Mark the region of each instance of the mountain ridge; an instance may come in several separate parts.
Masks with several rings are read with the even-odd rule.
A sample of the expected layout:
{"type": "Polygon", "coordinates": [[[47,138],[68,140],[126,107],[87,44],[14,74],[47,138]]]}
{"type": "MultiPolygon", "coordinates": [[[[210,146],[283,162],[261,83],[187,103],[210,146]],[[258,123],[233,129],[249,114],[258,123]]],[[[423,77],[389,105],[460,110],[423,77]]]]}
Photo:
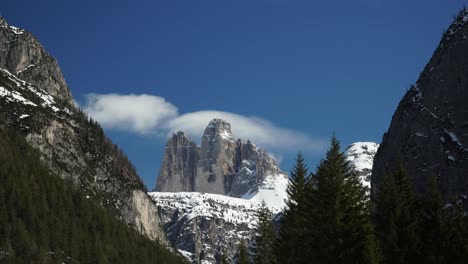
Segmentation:
{"type": "Polygon", "coordinates": [[[29,144],[40,152],[42,160],[49,165],[53,172],[63,178],[71,181],[83,192],[113,213],[121,220],[151,239],[165,241],[165,236],[159,221],[157,208],[147,194],[143,183],[125,154],[106,136],[100,125],[74,106],[71,94],[56,60],[51,57],[33,35],[26,31],[9,25],[4,19],[0,19],[0,106],[5,123],[25,137],[29,144]]]}
{"type": "MultiPolygon", "coordinates": [[[[177,192],[150,192],[149,194],[158,205],[159,213],[170,244],[192,263],[198,263],[213,264],[218,262],[222,254],[231,259],[235,257],[240,242],[250,241],[255,233],[256,213],[264,200],[269,208],[276,215],[275,219],[279,219],[287,197],[286,191],[289,179],[273,175],[264,178],[262,184],[253,184],[252,192],[248,192],[240,197],[235,197],[226,195],[192,191],[188,192],[183,191],[177,192]]],[[[363,185],[370,186],[370,173],[374,156],[379,145],[372,142],[357,142],[352,144],[345,150],[344,154],[350,166],[356,169],[363,185]]],[[[182,132],[173,135],[177,137],[183,136],[182,132]]],[[[174,137],[168,141],[174,142],[174,137]]],[[[181,148],[184,152],[187,149],[181,148]]]]}

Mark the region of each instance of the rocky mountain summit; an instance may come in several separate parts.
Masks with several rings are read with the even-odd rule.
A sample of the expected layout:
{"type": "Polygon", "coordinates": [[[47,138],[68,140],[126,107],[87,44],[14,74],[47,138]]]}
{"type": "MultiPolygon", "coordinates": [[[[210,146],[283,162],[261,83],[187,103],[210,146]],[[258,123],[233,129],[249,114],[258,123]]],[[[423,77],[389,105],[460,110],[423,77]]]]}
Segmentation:
{"type": "Polygon", "coordinates": [[[150,238],[166,240],[158,216],[157,208],[146,192],[143,184],[133,166],[119,148],[108,139],[99,125],[74,106],[71,94],[56,60],[51,57],[32,34],[24,30],[9,25],[4,19],[0,18],[0,126],[5,125],[15,129],[25,137],[29,144],[40,152],[42,160],[47,163],[53,172],[66,180],[71,182],[91,199],[95,200],[129,225],[150,238]]]}
{"type": "Polygon", "coordinates": [[[466,194],[468,187],[468,46],[468,12],[464,9],[445,33],[439,45],[418,80],[404,96],[400,103],[393,117],[388,131],[383,137],[383,141],[376,155],[372,175],[372,191],[374,195],[385,174],[394,171],[401,163],[414,182],[416,190],[420,193],[425,193],[428,180],[431,176],[436,176],[442,191],[447,196],[466,194]]]}
{"type": "Polygon", "coordinates": [[[149,193],[156,203],[170,244],[193,263],[217,263],[222,252],[228,256],[233,258],[240,243],[251,238],[253,234],[256,217],[255,213],[259,207],[261,202],[265,201],[271,210],[276,213],[282,209],[287,195],[286,190],[288,182],[288,176],[277,166],[275,162],[263,149],[259,148],[250,141],[234,140],[230,123],[220,119],[214,119],[209,123],[204,132],[200,147],[182,132],[178,132],[170,137],[166,145],[165,153],[157,181],[156,192],[149,193]]]}
{"type": "MultiPolygon", "coordinates": [[[[274,213],[279,213],[284,205],[284,201],[287,197],[286,191],[288,180],[283,174],[267,174],[260,184],[251,176],[255,173],[254,159],[244,161],[245,166],[237,172],[238,181],[244,183],[238,185],[244,187],[240,193],[245,193],[239,198],[222,195],[195,191],[196,164],[201,163],[193,163],[193,157],[199,157],[201,149],[180,131],[169,139],[163,164],[166,190],[170,188],[171,192],[155,192],[149,193],[158,206],[164,228],[171,245],[193,263],[217,263],[222,252],[229,257],[234,257],[239,244],[243,241],[248,241],[253,237],[255,224],[257,220],[255,213],[264,199],[274,213]],[[188,190],[176,192],[176,188],[188,190]],[[174,178],[178,186],[174,188],[174,178]],[[183,175],[191,175],[184,179],[183,175]]],[[[370,186],[370,173],[372,168],[373,158],[379,145],[371,142],[358,142],[349,146],[344,153],[349,164],[354,167],[359,174],[364,185],[370,186]]],[[[228,124],[221,120],[214,120],[208,127],[206,142],[212,142],[225,139],[229,149],[231,143],[236,143],[235,148],[240,141],[233,141],[228,124]]],[[[254,157],[258,160],[258,156],[252,143],[239,144],[244,149],[239,151],[242,157],[254,157]]],[[[261,168],[268,167],[259,162],[261,168]]],[[[277,169],[267,171],[278,173],[277,169]]],[[[269,161],[264,156],[261,161],[269,161]]],[[[238,182],[230,185],[235,188],[238,182]]],[[[264,151],[260,153],[267,155],[264,151]]]]}
{"type": "Polygon", "coordinates": [[[0,17],[0,68],[4,69],[36,87],[42,88],[55,98],[64,103],[72,104],[72,96],[56,60],[50,56],[44,48],[32,34],[22,29],[9,25],[6,20],[0,17]]]}
{"type": "Polygon", "coordinates": [[[239,197],[257,192],[268,176],[276,175],[280,178],[287,178],[287,174],[281,171],[274,161],[263,149],[259,148],[250,141],[234,140],[231,129],[231,125],[226,121],[219,119],[214,119],[208,124],[203,135],[200,148],[182,132],[175,133],[168,141],[158,177],[155,190],[161,192],[202,192],[226,195],[234,197],[239,197]]]}

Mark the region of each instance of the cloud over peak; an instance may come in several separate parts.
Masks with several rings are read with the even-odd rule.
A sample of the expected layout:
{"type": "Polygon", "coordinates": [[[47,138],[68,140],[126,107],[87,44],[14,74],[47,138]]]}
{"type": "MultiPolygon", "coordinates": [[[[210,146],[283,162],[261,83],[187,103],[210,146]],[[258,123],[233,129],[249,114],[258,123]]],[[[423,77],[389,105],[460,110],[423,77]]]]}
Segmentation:
{"type": "Polygon", "coordinates": [[[164,126],[171,119],[177,118],[178,114],[178,109],[172,104],[168,102],[162,97],[144,94],[139,95],[131,94],[127,95],[115,94],[89,94],[86,98],[86,102],[84,109],[88,114],[98,121],[106,128],[124,130],[141,134],[145,134],[155,132],[164,126]]]}
{"type": "Polygon", "coordinates": [[[162,97],[144,94],[139,95],[131,94],[127,95],[117,94],[88,94],[83,109],[91,116],[102,124],[104,128],[121,130],[141,134],[153,134],[166,135],[179,130],[183,131],[198,141],[210,121],[215,118],[223,119],[231,123],[233,133],[236,138],[250,139],[261,147],[282,151],[291,150],[322,151],[327,143],[320,139],[316,139],[297,131],[277,126],[271,122],[262,118],[253,116],[245,116],[229,112],[208,110],[179,114],[177,107],[162,97]]]}

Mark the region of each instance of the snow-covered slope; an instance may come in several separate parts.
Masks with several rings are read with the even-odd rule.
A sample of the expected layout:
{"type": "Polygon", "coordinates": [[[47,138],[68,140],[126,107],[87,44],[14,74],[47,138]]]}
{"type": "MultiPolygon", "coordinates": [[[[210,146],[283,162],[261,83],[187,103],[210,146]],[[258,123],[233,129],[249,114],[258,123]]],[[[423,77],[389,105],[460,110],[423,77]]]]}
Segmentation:
{"type": "Polygon", "coordinates": [[[1,78],[5,78],[2,81],[10,85],[0,86],[0,95],[5,101],[5,103],[15,104],[21,108],[17,112],[23,112],[23,119],[26,115],[30,115],[29,111],[37,111],[38,104],[44,108],[57,112],[61,111],[70,115],[71,111],[65,107],[60,109],[53,96],[46,91],[40,89],[20,79],[16,76],[4,69],[0,68],[0,72],[1,78]]]}
{"type": "Polygon", "coordinates": [[[255,163],[244,161],[242,167],[239,171],[239,175],[245,175],[245,177],[239,177],[239,180],[248,179],[250,188],[241,198],[237,198],[218,194],[195,192],[153,192],[148,194],[157,204],[168,239],[173,246],[193,263],[216,263],[222,251],[230,257],[234,256],[240,243],[251,238],[257,219],[255,214],[263,200],[274,214],[280,212],[284,206],[287,195],[286,190],[288,182],[288,176],[277,168],[276,173],[267,174],[260,181],[256,176],[255,163]]]}
{"type": "Polygon", "coordinates": [[[197,263],[212,264],[217,263],[222,252],[232,258],[235,254],[239,244],[243,241],[247,241],[252,237],[255,224],[257,220],[255,213],[259,206],[259,202],[215,194],[191,192],[179,192],[175,193],[161,192],[154,192],[149,194],[151,198],[155,201],[158,207],[163,225],[168,239],[173,246],[192,263],[197,263]]]}
{"type": "Polygon", "coordinates": [[[279,212],[285,205],[285,199],[287,199],[287,194],[286,190],[288,182],[287,175],[281,174],[276,175],[270,175],[265,178],[263,182],[259,185],[258,190],[253,190],[241,197],[244,199],[246,199],[254,203],[260,203],[264,201],[273,213],[279,212]]]}
{"type": "Polygon", "coordinates": [[[288,182],[287,175],[283,174],[267,175],[262,183],[241,198],[230,197],[223,195],[195,192],[150,192],[150,196],[157,204],[168,239],[173,246],[193,263],[216,263],[222,251],[230,257],[234,256],[240,242],[248,240],[252,237],[256,221],[256,212],[264,200],[273,213],[279,213],[284,206],[287,196],[286,189],[288,182]]]}
{"type": "MultiPolygon", "coordinates": [[[[192,192],[177,192],[173,193],[165,192],[150,192],[149,194],[151,198],[157,202],[158,206],[163,207],[167,210],[171,210],[178,211],[179,215],[184,217],[186,221],[191,221],[197,217],[216,218],[225,221],[226,223],[241,224],[245,224],[250,228],[252,228],[256,221],[255,214],[255,210],[259,207],[259,203],[239,198],[235,198],[222,195],[192,192]]],[[[171,219],[165,219],[168,221],[173,220],[171,219]]]]}
{"type": "Polygon", "coordinates": [[[379,147],[379,144],[372,142],[357,142],[352,144],[346,149],[344,153],[348,162],[353,166],[358,173],[360,177],[362,184],[370,189],[370,180],[372,171],[373,161],[375,155],[379,147]]]}

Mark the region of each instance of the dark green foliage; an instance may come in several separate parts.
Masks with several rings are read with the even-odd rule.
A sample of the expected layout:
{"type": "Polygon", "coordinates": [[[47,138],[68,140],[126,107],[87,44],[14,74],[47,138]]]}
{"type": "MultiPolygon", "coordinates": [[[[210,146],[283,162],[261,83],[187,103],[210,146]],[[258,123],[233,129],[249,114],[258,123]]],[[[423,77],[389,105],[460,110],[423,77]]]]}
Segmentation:
{"type": "Polygon", "coordinates": [[[224,252],[222,252],[219,259],[219,263],[222,264],[229,264],[230,262],[228,258],[224,252]]]}
{"type": "Polygon", "coordinates": [[[343,154],[340,149],[340,144],[334,136],[331,140],[331,146],[326,155],[325,159],[321,161],[313,178],[313,191],[308,195],[306,218],[308,222],[307,229],[307,249],[304,254],[307,261],[317,263],[378,263],[378,256],[369,215],[369,205],[365,189],[361,184],[357,175],[348,165],[343,154]]]}
{"type": "Polygon", "coordinates": [[[273,246],[275,240],[275,236],[272,224],[272,213],[268,208],[265,202],[263,201],[260,208],[258,210],[257,215],[258,221],[256,225],[256,234],[254,239],[254,243],[252,249],[254,256],[255,264],[269,264],[276,263],[276,258],[274,253],[273,246]]]}
{"type": "Polygon", "coordinates": [[[122,222],[116,220],[114,216],[105,210],[97,206],[94,201],[83,196],[80,191],[76,189],[72,183],[64,181],[49,172],[48,168],[40,161],[39,156],[23,139],[10,130],[0,129],[0,263],[162,263],[182,263],[184,262],[162,246],[142,236],[122,222]]]}
{"type": "Polygon", "coordinates": [[[371,217],[368,197],[356,174],[346,162],[338,141],[333,137],[325,159],[321,161],[315,174],[309,182],[302,181],[307,173],[303,158],[299,155],[291,176],[291,183],[288,189],[289,198],[280,227],[276,250],[278,263],[431,263],[435,264],[464,263],[468,260],[468,221],[466,197],[460,197],[447,201],[442,199],[435,180],[431,181],[429,192],[423,200],[416,197],[411,183],[402,167],[393,174],[385,176],[373,203],[373,217],[371,217]]]}
{"type": "Polygon", "coordinates": [[[468,233],[466,229],[466,219],[462,205],[457,201],[452,201],[449,206],[444,206],[444,202],[439,191],[436,178],[431,178],[429,185],[429,192],[428,196],[424,201],[420,216],[421,227],[422,259],[423,263],[464,263],[468,258],[468,233]]]}
{"type": "Polygon", "coordinates": [[[305,209],[305,202],[307,190],[310,186],[307,179],[308,173],[308,169],[300,152],[296,157],[296,162],[293,169],[290,174],[290,179],[287,189],[288,197],[281,221],[278,237],[275,247],[278,261],[283,264],[292,263],[297,264],[309,262],[305,259],[299,254],[303,251],[303,247],[306,240],[305,233],[307,222],[304,215],[305,209]]]}
{"type": "Polygon", "coordinates": [[[445,224],[443,202],[437,186],[436,178],[432,177],[429,186],[429,191],[428,198],[424,201],[420,216],[421,228],[422,255],[425,263],[446,263],[445,259],[443,256],[445,224]]]}
{"type": "Polygon", "coordinates": [[[135,168],[128,158],[119,147],[110,140],[105,134],[99,123],[88,117],[81,109],[77,109],[75,119],[78,124],[75,128],[82,148],[83,153],[88,152],[92,154],[91,167],[98,165],[102,166],[106,166],[113,176],[120,178],[120,180],[124,180],[128,183],[132,183],[134,188],[145,188],[143,182],[138,176],[135,168]],[[105,157],[114,157],[110,160],[110,164],[105,162],[105,157]]]}
{"type": "Polygon", "coordinates": [[[400,165],[400,169],[394,174],[385,176],[383,182],[379,188],[375,203],[375,215],[374,219],[376,227],[376,233],[381,245],[383,257],[383,263],[413,263],[420,259],[420,241],[419,232],[420,224],[418,218],[418,204],[413,192],[413,189],[407,176],[403,168],[400,165]]]}
{"type": "Polygon", "coordinates": [[[239,250],[238,248],[239,253],[238,254],[238,258],[237,263],[240,264],[250,264],[250,259],[246,244],[242,242],[241,243],[239,246],[239,250]]]}

